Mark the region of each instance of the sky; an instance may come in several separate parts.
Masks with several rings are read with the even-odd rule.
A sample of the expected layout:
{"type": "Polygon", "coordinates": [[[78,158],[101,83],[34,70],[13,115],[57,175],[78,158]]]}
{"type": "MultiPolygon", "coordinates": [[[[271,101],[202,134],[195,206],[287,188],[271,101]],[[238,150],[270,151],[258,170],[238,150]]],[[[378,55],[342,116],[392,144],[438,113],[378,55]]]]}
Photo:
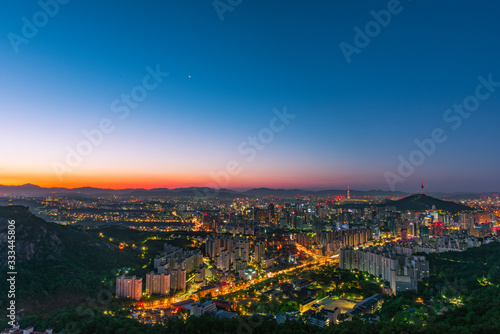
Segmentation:
{"type": "Polygon", "coordinates": [[[500,93],[500,38],[500,3],[492,1],[329,1],[153,0],[93,1],[46,0],[25,2],[6,0],[0,3],[0,90],[0,136],[0,184],[13,185],[32,183],[42,186],[73,187],[141,188],[203,186],[237,189],[259,187],[321,189],[341,188],[418,191],[422,177],[430,191],[457,192],[499,191],[500,93]],[[452,106],[468,104],[461,112],[452,106]]]}

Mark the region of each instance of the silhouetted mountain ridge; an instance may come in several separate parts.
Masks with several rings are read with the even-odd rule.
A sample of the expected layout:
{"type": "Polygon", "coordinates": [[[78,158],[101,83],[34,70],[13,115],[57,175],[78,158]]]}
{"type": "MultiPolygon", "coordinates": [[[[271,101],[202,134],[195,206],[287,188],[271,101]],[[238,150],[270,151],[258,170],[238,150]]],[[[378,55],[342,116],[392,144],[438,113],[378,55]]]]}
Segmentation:
{"type": "MultiPolygon", "coordinates": [[[[78,230],[71,226],[64,226],[54,223],[48,222],[36,216],[30,212],[28,207],[17,205],[11,206],[0,206],[0,252],[7,253],[7,242],[8,220],[15,220],[16,242],[16,260],[18,264],[41,260],[54,259],[54,264],[61,265],[65,263],[70,263],[79,268],[86,269],[93,268],[94,264],[91,267],[86,265],[89,259],[87,257],[91,256],[104,262],[112,254],[121,254],[116,246],[101,238],[96,238],[83,230],[78,230]]],[[[6,257],[0,258],[0,267],[5,266],[6,257]]]]}
{"type": "MultiPolygon", "coordinates": [[[[114,271],[125,266],[130,267],[137,267],[140,263],[138,252],[128,249],[120,250],[117,245],[111,243],[108,239],[102,238],[83,229],[48,222],[32,214],[26,206],[12,206],[0,206],[0,253],[7,254],[8,247],[8,220],[15,220],[15,246],[16,258],[15,269],[18,273],[16,280],[17,289],[16,294],[16,303],[28,313],[38,313],[43,310],[51,310],[63,307],[75,307],[84,301],[86,297],[98,291],[100,286],[105,282],[112,292],[114,281],[108,281],[114,278],[114,271]]],[[[7,256],[2,256],[0,260],[0,268],[6,272],[7,256]]],[[[7,280],[1,280],[0,285],[0,291],[6,291],[7,280]]],[[[0,297],[0,305],[6,305],[6,294],[0,297]]]]}
{"type": "Polygon", "coordinates": [[[455,214],[459,212],[466,211],[473,211],[474,209],[465,205],[449,201],[440,200],[440,199],[422,194],[414,194],[396,201],[387,201],[386,204],[388,206],[394,206],[399,211],[418,211],[422,212],[433,208],[433,206],[438,210],[449,212],[455,214]]]}
{"type": "MultiPolygon", "coordinates": [[[[223,188],[219,189],[204,187],[160,188],[147,189],[141,188],[115,189],[110,189],[90,187],[68,188],[54,187],[46,188],[31,184],[16,186],[10,186],[0,185],[0,195],[36,197],[53,195],[66,196],[89,196],[122,195],[139,197],[158,196],[185,197],[215,197],[224,198],[247,197],[268,197],[272,196],[281,197],[291,197],[311,195],[312,196],[347,196],[347,189],[310,190],[304,189],[275,189],[263,187],[259,188],[254,188],[244,191],[237,191],[223,188]]],[[[360,190],[350,189],[351,198],[360,197],[403,197],[408,195],[408,193],[396,191],[374,190],[362,191],[360,190]]],[[[441,198],[456,199],[463,199],[465,195],[469,198],[478,198],[481,196],[494,196],[493,191],[488,193],[478,194],[454,193],[456,194],[435,193],[435,195],[441,198]]]]}

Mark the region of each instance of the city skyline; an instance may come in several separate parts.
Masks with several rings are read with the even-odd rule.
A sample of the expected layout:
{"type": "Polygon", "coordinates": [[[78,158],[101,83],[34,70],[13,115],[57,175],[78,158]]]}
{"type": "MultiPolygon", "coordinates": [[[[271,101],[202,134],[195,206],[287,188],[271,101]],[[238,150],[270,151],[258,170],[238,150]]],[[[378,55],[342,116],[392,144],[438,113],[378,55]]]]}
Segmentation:
{"type": "Polygon", "coordinates": [[[397,1],[363,2],[354,4],[317,2],[299,10],[296,4],[273,1],[262,4],[242,2],[222,9],[209,2],[158,3],[145,5],[128,2],[119,7],[91,1],[84,4],[60,1],[50,6],[33,3],[5,3],[0,27],[3,52],[0,59],[6,66],[0,84],[4,97],[0,103],[3,120],[0,130],[9,145],[1,145],[0,184],[15,185],[30,183],[46,187],[156,188],[205,187],[244,189],[261,187],[295,189],[377,189],[415,192],[422,176],[433,192],[499,192],[498,167],[500,158],[493,145],[498,142],[500,66],[495,60],[500,49],[497,35],[500,27],[495,15],[500,7],[495,3],[453,2],[454,15],[449,15],[449,3],[397,1]]]}

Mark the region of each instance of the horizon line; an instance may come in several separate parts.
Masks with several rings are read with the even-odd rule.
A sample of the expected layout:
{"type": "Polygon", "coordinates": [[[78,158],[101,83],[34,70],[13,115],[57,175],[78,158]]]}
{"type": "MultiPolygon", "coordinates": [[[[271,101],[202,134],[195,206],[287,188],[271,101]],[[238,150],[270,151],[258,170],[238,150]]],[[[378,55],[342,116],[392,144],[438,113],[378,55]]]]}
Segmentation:
{"type": "MultiPolygon", "coordinates": [[[[86,188],[115,191],[126,190],[146,190],[146,191],[158,189],[173,190],[179,189],[204,188],[222,190],[228,190],[242,193],[251,190],[262,189],[277,190],[292,191],[292,190],[316,192],[333,190],[338,191],[346,191],[347,193],[348,188],[343,189],[341,188],[329,188],[307,189],[294,187],[288,188],[284,188],[256,187],[222,188],[215,188],[204,186],[189,186],[172,188],[164,187],[156,187],[146,188],[142,187],[138,188],[132,188],[128,187],[120,188],[105,188],[90,186],[73,187],[73,188],[68,187],[56,186],[45,187],[32,183],[28,183],[12,185],[0,184],[0,187],[11,187],[34,186],[43,189],[50,189],[57,188],[55,189],[76,190],[86,188]]],[[[456,191],[452,192],[440,191],[430,192],[431,193],[454,194],[470,194],[493,193],[500,193],[496,191],[456,191]]],[[[390,191],[392,190],[378,189],[374,188],[374,189],[365,190],[353,189],[348,190],[353,191],[366,192],[377,191],[395,193],[416,194],[420,194],[420,192],[411,192],[400,190],[390,191]]]]}

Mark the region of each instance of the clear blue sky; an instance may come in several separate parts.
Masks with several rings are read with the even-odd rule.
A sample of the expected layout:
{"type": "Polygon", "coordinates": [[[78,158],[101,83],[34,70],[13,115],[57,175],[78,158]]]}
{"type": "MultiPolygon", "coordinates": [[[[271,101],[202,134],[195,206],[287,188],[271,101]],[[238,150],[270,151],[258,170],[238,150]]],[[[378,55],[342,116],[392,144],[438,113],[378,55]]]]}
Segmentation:
{"type": "Polygon", "coordinates": [[[369,11],[386,9],[389,1],[245,1],[224,13],[222,22],[211,1],[69,1],[15,52],[9,37],[10,32],[22,36],[23,16],[31,22],[41,8],[38,3],[7,0],[0,4],[1,116],[0,131],[5,142],[0,149],[0,184],[33,183],[58,186],[90,185],[94,186],[139,187],[206,185],[214,182],[210,175],[224,170],[228,161],[236,160],[242,169],[221,186],[237,188],[267,186],[273,187],[389,189],[384,172],[397,173],[400,155],[406,158],[416,149],[414,140],[428,138],[434,128],[442,128],[448,137],[411,175],[395,185],[396,190],[416,191],[422,176],[433,191],[500,191],[499,165],[500,86],[455,130],[442,118],[446,110],[475,92],[480,74],[500,82],[500,38],[500,3],[492,1],[400,1],[400,13],[392,15],[391,22],[348,62],[339,47],[342,42],[354,45],[355,26],[362,28],[374,19],[369,11]],[[114,128],[89,155],[59,179],[54,171],[54,162],[66,164],[67,146],[74,147],[84,139],[82,132],[96,127],[103,118],[112,119],[114,128]],[[155,68],[157,64],[170,75],[121,121],[110,107],[113,101],[143,82],[147,66],[155,68]],[[274,116],[273,108],[282,109],[297,116],[250,161],[237,151],[240,144],[266,127],[274,116]]]}

